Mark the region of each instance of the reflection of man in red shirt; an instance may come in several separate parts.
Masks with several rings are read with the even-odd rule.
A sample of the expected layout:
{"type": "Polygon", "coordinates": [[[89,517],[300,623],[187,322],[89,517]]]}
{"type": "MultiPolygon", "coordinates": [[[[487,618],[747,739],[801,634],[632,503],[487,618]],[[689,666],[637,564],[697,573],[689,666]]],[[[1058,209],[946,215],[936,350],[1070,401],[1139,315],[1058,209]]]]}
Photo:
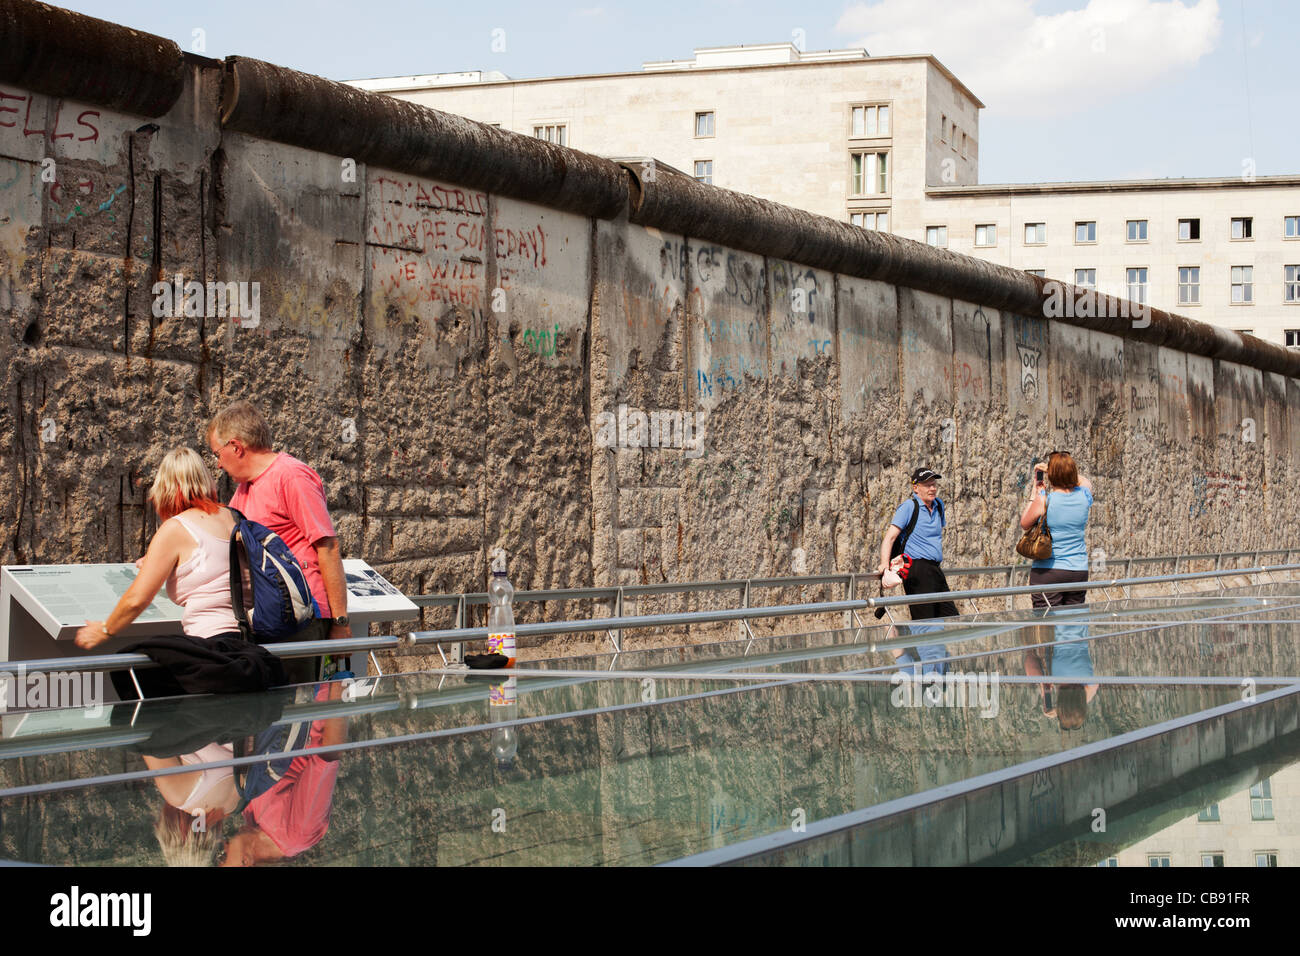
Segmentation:
{"type": "MultiPolygon", "coordinates": [[[[326,835],[338,771],[337,752],[295,756],[283,777],[264,793],[253,799],[244,809],[244,825],[226,844],[223,866],[248,866],[293,857],[316,845],[326,835]]],[[[343,717],[312,722],[307,749],[329,746],[346,741],[346,721],[343,717]]],[[[315,700],[342,699],[343,685],[339,681],[321,685],[315,696],[315,700]]]]}

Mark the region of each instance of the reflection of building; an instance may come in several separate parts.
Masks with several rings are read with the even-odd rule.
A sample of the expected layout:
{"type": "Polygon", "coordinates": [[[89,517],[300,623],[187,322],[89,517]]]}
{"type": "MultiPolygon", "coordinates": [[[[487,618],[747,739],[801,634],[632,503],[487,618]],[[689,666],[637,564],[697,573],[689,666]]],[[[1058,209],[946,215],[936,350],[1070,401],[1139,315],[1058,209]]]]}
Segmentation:
{"type": "Polygon", "coordinates": [[[1300,863],[1300,762],[1283,769],[1247,790],[1243,790],[1184,819],[1124,850],[1108,861],[1110,865],[1131,866],[1293,866],[1300,863]]]}
{"type": "Polygon", "coordinates": [[[1224,178],[1001,185],[978,185],[979,110],[985,105],[934,57],[926,55],[871,57],[862,49],[804,52],[787,43],[696,49],[691,60],[646,63],[640,72],[514,80],[494,71],[359,80],[352,84],[595,154],[618,157],[651,156],[713,184],[1006,265],[1123,296],[1288,345],[1300,343],[1300,176],[1255,177],[1252,159],[1224,178]]]}

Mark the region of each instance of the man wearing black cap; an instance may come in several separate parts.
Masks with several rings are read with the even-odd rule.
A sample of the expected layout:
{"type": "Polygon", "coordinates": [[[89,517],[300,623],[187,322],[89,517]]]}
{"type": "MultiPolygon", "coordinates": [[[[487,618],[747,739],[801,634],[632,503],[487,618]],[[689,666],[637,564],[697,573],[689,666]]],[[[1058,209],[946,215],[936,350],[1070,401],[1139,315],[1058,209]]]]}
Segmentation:
{"type": "MultiPolygon", "coordinates": [[[[942,476],[927,467],[920,467],[912,473],[913,496],[898,507],[884,536],[881,547],[879,572],[883,574],[896,554],[903,554],[911,561],[903,582],[905,592],[910,595],[950,591],[941,567],[942,555],[942,534],[946,521],[943,501],[937,497],[937,482],[942,476]]],[[[953,601],[936,602],[909,606],[912,621],[956,615],[957,610],[953,601]]],[[[917,648],[924,665],[921,671],[944,673],[946,650],[942,645],[924,645],[917,648]]],[[[900,660],[910,663],[910,656],[905,651],[900,660]]],[[[922,629],[913,626],[914,633],[922,629]]]]}

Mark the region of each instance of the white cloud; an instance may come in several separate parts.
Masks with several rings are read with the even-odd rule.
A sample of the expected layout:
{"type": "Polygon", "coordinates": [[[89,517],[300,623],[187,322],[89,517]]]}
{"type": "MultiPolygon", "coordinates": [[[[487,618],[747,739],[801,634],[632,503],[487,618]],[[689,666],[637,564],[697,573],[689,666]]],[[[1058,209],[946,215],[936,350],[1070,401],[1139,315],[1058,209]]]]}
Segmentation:
{"type": "Polygon", "coordinates": [[[1217,0],[1154,2],[1150,0],[1089,0],[1084,8],[1047,15],[1035,14],[1033,0],[969,0],[956,4],[942,0],[883,0],[849,6],[836,24],[836,31],[853,37],[874,56],[932,53],[992,109],[1005,114],[1029,113],[1050,108],[1057,115],[1096,105],[1100,100],[1137,91],[1191,65],[1213,49],[1222,29],[1217,0]]]}

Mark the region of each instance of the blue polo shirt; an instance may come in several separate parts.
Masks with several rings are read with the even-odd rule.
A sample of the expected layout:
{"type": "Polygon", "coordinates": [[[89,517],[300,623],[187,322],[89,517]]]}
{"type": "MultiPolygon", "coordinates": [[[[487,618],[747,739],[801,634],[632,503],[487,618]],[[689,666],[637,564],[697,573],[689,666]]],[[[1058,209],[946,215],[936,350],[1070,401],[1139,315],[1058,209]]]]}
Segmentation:
{"type": "Polygon", "coordinates": [[[937,562],[942,562],[942,533],[945,522],[941,516],[940,505],[943,500],[937,497],[933,508],[928,508],[922,503],[917,495],[913,494],[908,500],[901,504],[894,514],[890,523],[901,531],[905,530],[911,516],[914,500],[919,507],[916,523],[905,545],[904,553],[913,558],[927,559],[937,562]]]}

